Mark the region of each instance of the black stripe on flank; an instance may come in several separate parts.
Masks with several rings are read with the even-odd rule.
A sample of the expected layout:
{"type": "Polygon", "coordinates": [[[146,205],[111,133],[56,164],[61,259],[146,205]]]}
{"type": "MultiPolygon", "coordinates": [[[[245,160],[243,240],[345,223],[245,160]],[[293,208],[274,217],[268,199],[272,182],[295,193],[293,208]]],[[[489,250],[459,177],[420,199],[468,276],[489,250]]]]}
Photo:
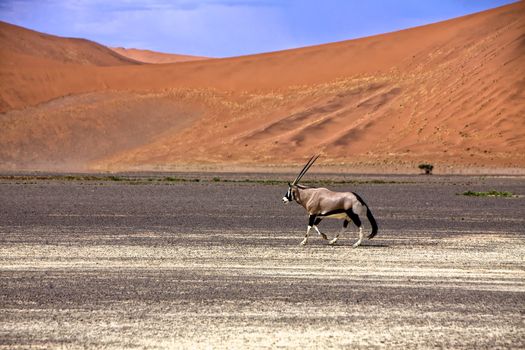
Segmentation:
{"type": "Polygon", "coordinates": [[[332,215],[345,213],[346,215],[346,211],[343,209],[338,209],[336,210],[330,211],[326,213],[321,213],[317,216],[324,217],[332,215]]]}

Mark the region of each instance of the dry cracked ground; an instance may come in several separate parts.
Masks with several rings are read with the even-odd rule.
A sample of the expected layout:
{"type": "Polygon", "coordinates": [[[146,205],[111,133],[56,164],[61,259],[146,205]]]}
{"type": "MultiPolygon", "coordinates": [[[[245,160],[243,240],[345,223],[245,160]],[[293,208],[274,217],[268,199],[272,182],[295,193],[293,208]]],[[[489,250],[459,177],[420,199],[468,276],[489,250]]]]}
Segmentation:
{"type": "MultiPolygon", "coordinates": [[[[3,177],[0,181],[0,349],[56,349],[283,348],[487,348],[525,348],[525,178],[516,177],[415,176],[395,177],[348,176],[345,184],[329,184],[332,189],[356,191],[368,202],[381,227],[379,235],[355,250],[350,246],[356,239],[355,227],[334,247],[314,236],[305,247],[298,246],[306,227],[306,215],[298,205],[283,205],[280,200],[287,184],[256,180],[270,175],[228,174],[220,179],[204,178],[199,182],[166,181],[156,177],[119,181],[99,179],[3,177]],[[516,197],[467,197],[457,193],[489,190],[512,191],[516,197]],[[236,181],[251,176],[251,181],[225,182],[226,177],[236,181]]],[[[339,229],[340,221],[324,221],[320,228],[330,236],[339,229]]]]}

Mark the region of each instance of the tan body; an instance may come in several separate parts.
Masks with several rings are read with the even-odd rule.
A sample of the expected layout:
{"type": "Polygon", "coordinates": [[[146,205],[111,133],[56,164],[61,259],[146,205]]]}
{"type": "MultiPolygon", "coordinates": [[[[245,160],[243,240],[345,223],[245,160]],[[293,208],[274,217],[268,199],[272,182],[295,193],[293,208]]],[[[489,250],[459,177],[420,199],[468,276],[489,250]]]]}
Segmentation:
{"type": "Polygon", "coordinates": [[[295,188],[292,188],[296,202],[305,208],[310,215],[315,215],[330,218],[336,218],[340,219],[349,218],[346,212],[352,210],[355,214],[359,215],[363,214],[364,207],[353,193],[349,192],[336,192],[323,188],[309,188],[296,186],[295,188]],[[341,213],[333,213],[341,210],[345,211],[341,213]]]}

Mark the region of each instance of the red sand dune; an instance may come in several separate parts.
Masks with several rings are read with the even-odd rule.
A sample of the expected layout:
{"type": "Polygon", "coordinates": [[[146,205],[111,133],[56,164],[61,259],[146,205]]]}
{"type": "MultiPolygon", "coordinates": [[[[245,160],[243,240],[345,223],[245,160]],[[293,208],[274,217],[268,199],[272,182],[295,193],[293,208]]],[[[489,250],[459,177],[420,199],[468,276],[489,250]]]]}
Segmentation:
{"type": "Polygon", "coordinates": [[[121,55],[104,46],[88,40],[72,38],[64,38],[46,34],[27,29],[4,22],[0,22],[0,39],[1,47],[0,56],[3,60],[4,55],[19,55],[52,60],[63,63],[81,64],[103,66],[109,66],[133,64],[139,63],[137,61],[121,55]]]}
{"type": "Polygon", "coordinates": [[[210,59],[206,57],[197,56],[174,54],[163,53],[149,50],[145,50],[130,48],[116,47],[118,48],[110,48],[114,51],[123,56],[139,62],[159,64],[192,61],[210,59]]]}
{"type": "Polygon", "coordinates": [[[16,46],[17,40],[5,39],[24,30],[8,25],[0,26],[0,129],[0,169],[102,170],[153,169],[173,169],[185,165],[222,164],[230,168],[235,165],[283,164],[301,162],[311,153],[322,152],[320,163],[349,167],[371,166],[378,171],[391,171],[398,167],[412,167],[420,162],[433,162],[442,170],[446,167],[525,168],[525,4],[521,2],[453,20],[387,34],[330,44],[249,56],[158,65],[138,65],[99,49],[100,45],[83,40],[78,52],[97,53],[97,59],[66,60],[56,53],[72,40],[26,31],[22,48],[16,46]],[[110,57],[118,61],[107,67],[110,57]]]}

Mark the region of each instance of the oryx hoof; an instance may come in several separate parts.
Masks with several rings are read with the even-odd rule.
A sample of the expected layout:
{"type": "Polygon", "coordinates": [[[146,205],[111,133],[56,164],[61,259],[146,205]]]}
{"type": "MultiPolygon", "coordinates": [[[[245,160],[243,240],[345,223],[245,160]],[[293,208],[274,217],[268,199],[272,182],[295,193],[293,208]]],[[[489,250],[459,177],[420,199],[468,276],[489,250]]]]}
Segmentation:
{"type": "Polygon", "coordinates": [[[360,241],[356,242],[354,245],[353,243],[353,248],[358,248],[356,247],[360,246],[361,242],[360,241]]]}
{"type": "Polygon", "coordinates": [[[337,242],[338,238],[335,238],[331,240],[331,242],[330,240],[328,244],[331,245],[333,245],[337,242]]]}
{"type": "Polygon", "coordinates": [[[300,245],[302,246],[306,245],[307,241],[307,239],[303,239],[305,240],[301,241],[300,245]]]}
{"type": "Polygon", "coordinates": [[[322,238],[322,239],[327,240],[328,239],[326,235],[324,233],[320,233],[320,234],[322,238]]]}

